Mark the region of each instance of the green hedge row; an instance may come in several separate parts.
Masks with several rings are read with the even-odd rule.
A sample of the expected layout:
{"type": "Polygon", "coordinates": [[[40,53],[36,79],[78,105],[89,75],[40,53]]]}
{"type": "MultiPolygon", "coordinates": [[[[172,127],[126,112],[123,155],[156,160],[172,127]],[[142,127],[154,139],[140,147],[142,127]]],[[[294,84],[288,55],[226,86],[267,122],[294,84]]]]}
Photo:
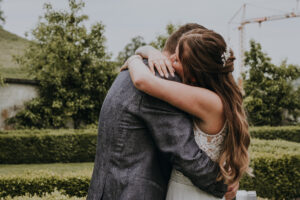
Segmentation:
{"type": "MultiPolygon", "coordinates": [[[[253,139],[250,150],[251,160],[251,165],[253,169],[254,177],[245,176],[240,183],[240,189],[251,190],[255,190],[259,197],[281,199],[292,199],[300,196],[300,144],[298,143],[276,140],[272,141],[253,139]]],[[[60,176],[58,172],[44,170],[35,172],[34,174],[27,172],[23,174],[18,174],[13,176],[9,174],[0,175],[0,197],[6,197],[7,195],[18,196],[28,193],[32,195],[36,194],[41,195],[52,192],[56,189],[68,195],[81,197],[86,196],[91,176],[91,171],[89,171],[87,165],[85,164],[84,170],[67,173],[60,176]]]]}
{"type": "Polygon", "coordinates": [[[0,135],[0,164],[10,164],[33,163],[44,163],[67,162],[92,162],[94,161],[96,146],[96,132],[95,128],[90,130],[83,130],[79,131],[69,130],[60,130],[56,132],[52,132],[47,130],[41,133],[32,131],[27,133],[15,132],[2,132],[0,135]]]}
{"type": "MultiPolygon", "coordinates": [[[[76,162],[93,162],[94,160],[96,145],[96,139],[97,131],[96,129],[74,130],[63,129],[61,130],[32,130],[10,131],[0,132],[0,164],[10,164],[33,163],[76,162]]],[[[300,126],[287,126],[285,127],[251,127],[250,132],[253,138],[268,139],[280,139],[297,142],[300,142],[300,126]]]]}
{"type": "Polygon", "coordinates": [[[83,197],[87,195],[87,193],[90,181],[90,177],[82,177],[78,176],[74,177],[66,177],[62,178],[57,176],[33,177],[26,177],[19,176],[21,177],[16,177],[0,178],[0,197],[5,197],[9,196],[11,197],[29,195],[27,194],[41,196],[46,194],[51,193],[58,189],[63,194],[71,196],[83,197]]]}
{"type": "Polygon", "coordinates": [[[250,150],[251,162],[251,166],[253,169],[253,173],[254,177],[244,176],[240,183],[240,188],[250,191],[251,190],[255,190],[260,197],[268,198],[283,199],[292,199],[300,196],[300,143],[291,142],[280,140],[268,140],[252,139],[250,150]]]}
{"type": "Polygon", "coordinates": [[[250,133],[253,138],[265,139],[269,140],[280,139],[289,141],[298,142],[300,143],[300,126],[283,126],[277,127],[264,126],[260,127],[251,127],[250,129],[250,133]]]}

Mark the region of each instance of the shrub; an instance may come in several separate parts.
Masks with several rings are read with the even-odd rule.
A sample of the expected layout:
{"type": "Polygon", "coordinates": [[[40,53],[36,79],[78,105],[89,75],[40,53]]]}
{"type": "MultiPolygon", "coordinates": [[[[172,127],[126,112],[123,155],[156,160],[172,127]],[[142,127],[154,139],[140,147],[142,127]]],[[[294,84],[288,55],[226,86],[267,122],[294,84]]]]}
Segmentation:
{"type": "Polygon", "coordinates": [[[19,112],[15,117],[8,119],[7,123],[11,125],[15,128],[59,128],[70,127],[79,128],[97,121],[102,103],[116,75],[116,71],[114,63],[110,61],[110,55],[107,51],[105,44],[104,29],[104,25],[99,22],[93,25],[89,29],[85,27],[84,22],[88,19],[87,15],[81,14],[84,7],[84,2],[80,0],[68,0],[69,5],[67,10],[54,10],[51,4],[45,4],[45,12],[31,33],[33,40],[22,56],[16,58],[17,62],[31,73],[33,79],[39,82],[38,92],[39,96],[25,104],[25,109],[19,112]]]}
{"type": "Polygon", "coordinates": [[[0,197],[12,196],[11,197],[27,195],[34,195],[41,196],[50,193],[55,192],[53,191],[58,190],[62,192],[62,194],[72,196],[83,197],[87,195],[87,193],[90,181],[90,177],[84,177],[79,174],[77,176],[65,177],[45,175],[43,176],[40,175],[31,177],[25,175],[17,177],[10,177],[2,178],[1,176],[0,183],[0,197]]]}
{"type": "Polygon", "coordinates": [[[251,127],[250,130],[251,136],[254,138],[265,139],[270,140],[279,139],[288,140],[286,141],[300,142],[300,126],[285,126],[275,127],[264,126],[260,127],[251,127]]]}
{"type": "Polygon", "coordinates": [[[300,77],[300,69],[298,65],[287,64],[286,60],[284,61],[278,66],[272,63],[270,57],[262,51],[261,45],[253,40],[250,40],[250,50],[245,53],[245,64],[246,68],[245,73],[243,76],[244,80],[243,84],[245,93],[244,100],[244,106],[248,113],[250,123],[257,126],[268,125],[276,126],[290,124],[297,124],[297,120],[300,115],[300,97],[299,99],[300,91],[300,87],[292,84],[300,77]]]}
{"type": "MultiPolygon", "coordinates": [[[[253,139],[251,145],[250,152],[251,158],[251,164],[255,177],[245,176],[240,183],[240,189],[251,190],[257,191],[258,196],[266,198],[284,199],[292,199],[300,196],[300,167],[300,144],[292,142],[277,140],[272,141],[253,139]]],[[[4,197],[9,195],[14,196],[24,195],[27,193],[31,195],[41,195],[52,192],[56,189],[67,195],[82,197],[87,194],[91,176],[91,169],[87,164],[83,164],[82,170],[78,170],[78,166],[74,172],[62,172],[62,170],[50,170],[50,167],[44,166],[44,170],[40,170],[32,172],[28,171],[23,172],[20,174],[12,175],[13,172],[0,174],[0,197],[4,197]]]]}
{"type": "Polygon", "coordinates": [[[22,133],[19,131],[10,133],[8,132],[2,132],[0,135],[0,164],[5,164],[37,163],[71,162],[93,162],[94,160],[96,148],[96,129],[91,129],[89,130],[81,130],[80,132],[72,130],[57,130],[57,132],[48,130],[36,132],[34,131],[27,133],[22,133]]]}
{"type": "Polygon", "coordinates": [[[253,170],[254,177],[244,176],[240,183],[240,188],[247,190],[255,190],[260,197],[268,198],[283,199],[292,199],[300,196],[300,149],[300,144],[291,142],[276,140],[271,141],[265,140],[253,139],[250,150],[251,160],[251,166],[253,170]]]}
{"type": "MultiPolygon", "coordinates": [[[[66,162],[93,162],[94,160],[96,145],[96,139],[97,129],[88,129],[80,130],[66,129],[52,130],[48,129],[42,130],[28,130],[6,131],[0,132],[0,164],[41,163],[66,162]]],[[[285,127],[252,127],[250,131],[252,138],[267,139],[282,139],[296,142],[300,142],[300,126],[287,126],[285,127]]]]}

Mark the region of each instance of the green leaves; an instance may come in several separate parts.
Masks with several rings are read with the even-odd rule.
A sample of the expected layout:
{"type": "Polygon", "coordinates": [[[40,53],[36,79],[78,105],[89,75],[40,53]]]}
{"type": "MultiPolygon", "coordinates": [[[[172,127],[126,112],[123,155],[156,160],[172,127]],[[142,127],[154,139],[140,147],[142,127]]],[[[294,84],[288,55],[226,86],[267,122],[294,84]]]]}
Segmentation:
{"type": "Polygon", "coordinates": [[[252,40],[250,43],[250,50],[245,53],[245,64],[247,68],[246,72],[244,75],[244,88],[245,94],[244,103],[248,113],[251,124],[256,125],[274,125],[293,124],[297,123],[297,118],[299,115],[300,105],[299,101],[300,95],[296,91],[300,89],[292,86],[292,81],[296,80],[300,78],[300,70],[299,66],[292,65],[288,65],[286,61],[284,61],[278,66],[271,63],[271,59],[266,54],[262,52],[261,45],[252,40]]]}
{"type": "Polygon", "coordinates": [[[20,127],[55,128],[67,127],[67,119],[71,117],[76,128],[86,124],[92,124],[97,120],[100,109],[105,96],[110,86],[116,75],[115,70],[115,66],[109,61],[110,57],[106,51],[104,32],[104,27],[101,23],[97,23],[91,27],[89,32],[83,23],[87,19],[87,15],[80,15],[79,12],[84,6],[83,1],[69,0],[69,10],[65,11],[54,11],[50,3],[45,5],[45,13],[32,33],[35,42],[28,48],[23,56],[18,58],[19,63],[28,68],[33,77],[40,82],[39,93],[39,98],[27,104],[25,110],[17,114],[17,116],[8,121],[20,127]]]}
{"type": "MultiPolygon", "coordinates": [[[[0,22],[3,21],[1,22],[5,22],[5,20],[2,9],[1,8],[0,6],[0,22]]],[[[0,4],[2,1],[3,0],[0,0],[0,4]]],[[[0,25],[0,27],[1,27],[1,26],[0,25]]]]}
{"type": "Polygon", "coordinates": [[[117,63],[118,62],[120,66],[124,64],[127,59],[132,55],[134,55],[136,50],[140,47],[146,45],[146,42],[145,42],[143,37],[139,36],[135,36],[137,37],[132,38],[130,43],[129,43],[124,47],[123,51],[119,52],[117,59],[117,63]]]}

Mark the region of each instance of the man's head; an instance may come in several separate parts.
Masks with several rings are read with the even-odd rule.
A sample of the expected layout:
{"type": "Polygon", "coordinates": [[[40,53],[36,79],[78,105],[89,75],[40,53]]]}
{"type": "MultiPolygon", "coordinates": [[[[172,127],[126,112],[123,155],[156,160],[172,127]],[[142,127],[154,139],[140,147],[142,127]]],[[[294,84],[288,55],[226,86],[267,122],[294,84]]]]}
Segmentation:
{"type": "Polygon", "coordinates": [[[167,40],[164,47],[163,52],[169,54],[167,55],[171,55],[174,54],[179,40],[183,34],[191,30],[196,29],[206,29],[204,30],[208,29],[196,23],[187,23],[179,28],[178,30],[171,34],[171,35],[167,40]]]}

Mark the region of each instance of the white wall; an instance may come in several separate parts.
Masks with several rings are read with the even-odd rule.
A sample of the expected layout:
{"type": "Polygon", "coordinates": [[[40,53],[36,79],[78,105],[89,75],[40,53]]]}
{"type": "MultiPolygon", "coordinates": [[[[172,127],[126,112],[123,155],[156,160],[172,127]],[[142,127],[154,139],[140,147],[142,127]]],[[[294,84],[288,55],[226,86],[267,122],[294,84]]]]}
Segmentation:
{"type": "Polygon", "coordinates": [[[19,110],[23,108],[25,102],[30,100],[38,95],[37,92],[36,87],[32,85],[14,84],[8,83],[1,87],[0,88],[0,130],[8,129],[10,127],[6,127],[4,123],[5,119],[9,118],[15,115],[19,110]]]}

